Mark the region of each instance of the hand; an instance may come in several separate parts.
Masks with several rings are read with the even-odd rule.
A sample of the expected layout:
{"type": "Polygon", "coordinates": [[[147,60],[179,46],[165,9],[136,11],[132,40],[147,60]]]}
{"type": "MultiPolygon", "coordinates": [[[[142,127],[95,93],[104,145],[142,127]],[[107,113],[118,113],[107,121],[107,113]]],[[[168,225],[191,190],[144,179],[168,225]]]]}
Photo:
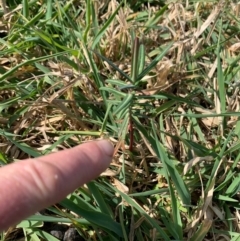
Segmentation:
{"type": "Polygon", "coordinates": [[[23,219],[65,198],[70,193],[80,186],[95,178],[108,167],[111,161],[113,153],[113,147],[109,141],[96,141],[80,145],[76,147],[31,160],[22,161],[12,164],[0,168],[0,230],[5,230],[11,225],[18,223],[23,219]]]}

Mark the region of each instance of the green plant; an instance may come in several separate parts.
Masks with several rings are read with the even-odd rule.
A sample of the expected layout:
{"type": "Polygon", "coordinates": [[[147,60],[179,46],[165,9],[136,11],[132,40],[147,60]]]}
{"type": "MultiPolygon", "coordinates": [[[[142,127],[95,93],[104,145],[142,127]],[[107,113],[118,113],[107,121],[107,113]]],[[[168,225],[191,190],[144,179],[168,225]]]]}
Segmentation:
{"type": "MultiPolygon", "coordinates": [[[[89,0],[81,1],[23,1],[7,1],[10,13],[0,19],[8,31],[8,35],[0,39],[1,50],[0,84],[0,163],[5,165],[16,160],[48,154],[52,151],[75,146],[90,139],[109,138],[115,146],[114,161],[102,177],[78,189],[59,204],[48,208],[46,213],[34,215],[17,226],[17,230],[23,230],[26,239],[44,240],[57,240],[42,227],[47,223],[65,223],[75,226],[81,236],[87,240],[201,240],[238,239],[239,181],[239,102],[239,55],[238,39],[239,33],[238,4],[233,1],[174,1],[157,2],[149,1],[128,2],[108,1],[104,3],[89,0]]],[[[12,231],[2,233],[1,240],[11,239],[12,231]]]]}

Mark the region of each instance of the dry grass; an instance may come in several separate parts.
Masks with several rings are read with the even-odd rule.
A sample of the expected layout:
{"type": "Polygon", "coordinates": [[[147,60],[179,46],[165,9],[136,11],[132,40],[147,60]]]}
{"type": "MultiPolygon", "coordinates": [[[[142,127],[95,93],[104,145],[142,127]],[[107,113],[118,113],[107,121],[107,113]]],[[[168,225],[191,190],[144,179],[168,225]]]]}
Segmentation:
{"type": "MultiPolygon", "coordinates": [[[[89,200],[81,200],[92,206],[94,211],[104,211],[92,199],[101,196],[111,211],[108,215],[121,226],[120,236],[116,239],[117,230],[104,228],[97,220],[94,226],[80,223],[75,224],[82,236],[89,240],[104,240],[107,235],[113,240],[237,240],[239,236],[239,152],[239,56],[239,4],[234,1],[177,1],[161,7],[156,3],[146,3],[136,9],[124,3],[120,6],[117,0],[103,1],[87,1],[88,5],[84,1],[65,4],[55,1],[51,5],[34,1],[21,6],[13,2],[8,6],[2,1],[2,6],[4,14],[1,18],[1,25],[8,35],[1,39],[0,72],[0,128],[0,144],[1,161],[3,165],[16,160],[36,156],[71,147],[83,142],[97,138],[108,138],[115,144],[115,155],[110,167],[97,182],[93,183],[100,193],[93,193],[93,186],[89,187],[89,200]],[[138,47],[134,49],[136,38],[140,41],[138,47]],[[134,54],[138,54],[138,58],[134,60],[134,54]],[[169,45],[169,50],[162,55],[169,45]],[[134,69],[137,74],[134,79],[134,69]]],[[[83,213],[77,213],[72,217],[82,217],[89,220],[83,213]]],[[[85,193],[85,188],[79,188],[78,193],[85,193]]],[[[47,218],[43,214],[42,222],[47,218]]],[[[65,204],[65,208],[72,209],[65,204]]]]}

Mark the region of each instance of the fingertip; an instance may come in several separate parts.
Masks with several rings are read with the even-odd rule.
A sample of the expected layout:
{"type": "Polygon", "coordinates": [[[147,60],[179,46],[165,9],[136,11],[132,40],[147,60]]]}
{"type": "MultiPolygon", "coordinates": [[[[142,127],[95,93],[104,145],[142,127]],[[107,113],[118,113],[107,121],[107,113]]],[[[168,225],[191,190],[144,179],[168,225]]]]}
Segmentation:
{"type": "Polygon", "coordinates": [[[99,148],[102,152],[104,154],[110,157],[114,156],[113,155],[114,148],[111,142],[106,140],[99,140],[101,141],[97,141],[96,143],[99,148]]]}

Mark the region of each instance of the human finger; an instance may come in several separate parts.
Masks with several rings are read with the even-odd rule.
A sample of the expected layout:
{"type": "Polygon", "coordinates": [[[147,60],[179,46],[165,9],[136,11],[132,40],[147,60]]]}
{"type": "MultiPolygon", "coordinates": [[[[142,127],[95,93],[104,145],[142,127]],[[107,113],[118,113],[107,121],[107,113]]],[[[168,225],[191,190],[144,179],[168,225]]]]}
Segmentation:
{"type": "Polygon", "coordinates": [[[113,153],[113,147],[111,143],[105,140],[82,144],[76,147],[34,159],[35,160],[30,159],[5,166],[0,169],[0,226],[0,230],[4,230],[11,225],[16,223],[36,212],[61,200],[67,196],[71,192],[80,186],[95,178],[108,167],[111,161],[113,153]]]}

